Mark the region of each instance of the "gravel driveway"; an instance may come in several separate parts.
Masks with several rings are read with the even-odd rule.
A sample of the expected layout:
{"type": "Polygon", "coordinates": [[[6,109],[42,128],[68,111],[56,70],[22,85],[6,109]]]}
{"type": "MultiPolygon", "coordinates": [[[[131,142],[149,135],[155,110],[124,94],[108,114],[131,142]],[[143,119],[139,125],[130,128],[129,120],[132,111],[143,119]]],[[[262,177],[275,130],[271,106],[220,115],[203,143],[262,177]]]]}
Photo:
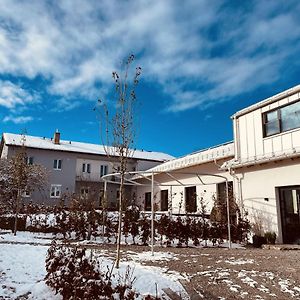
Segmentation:
{"type": "MultiPolygon", "coordinates": [[[[166,252],[172,254],[173,259],[167,260],[144,261],[143,264],[157,266],[165,268],[169,273],[178,272],[182,275],[182,283],[193,299],[300,299],[300,251],[286,251],[262,249],[241,249],[209,248],[198,249],[192,248],[156,248],[155,251],[166,252]]],[[[149,247],[137,246],[139,247],[128,246],[122,248],[122,259],[131,261],[133,252],[140,253],[143,251],[149,251],[149,247]]]]}

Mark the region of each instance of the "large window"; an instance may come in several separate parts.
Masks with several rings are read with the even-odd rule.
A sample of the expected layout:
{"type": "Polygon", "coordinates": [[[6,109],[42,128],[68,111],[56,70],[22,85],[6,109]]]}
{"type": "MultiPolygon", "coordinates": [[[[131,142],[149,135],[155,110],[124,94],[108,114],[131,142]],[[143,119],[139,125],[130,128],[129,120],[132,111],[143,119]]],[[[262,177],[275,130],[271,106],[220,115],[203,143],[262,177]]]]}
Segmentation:
{"type": "Polygon", "coordinates": [[[62,160],[60,159],[55,159],[53,163],[53,168],[56,170],[61,170],[62,168],[62,160]]]}
{"type": "Polygon", "coordinates": [[[264,137],[266,137],[300,127],[300,102],[295,102],[297,103],[290,104],[263,114],[264,137]]]}
{"type": "MultiPolygon", "coordinates": [[[[222,182],[217,184],[217,194],[218,200],[222,203],[226,203],[226,198],[227,194],[226,189],[226,182],[222,182]]],[[[233,183],[232,181],[228,181],[228,195],[229,201],[232,201],[233,197],[233,183]]]]}
{"type": "Polygon", "coordinates": [[[196,186],[193,186],[189,187],[185,187],[185,208],[187,213],[193,213],[197,211],[197,201],[196,186]]]}
{"type": "Polygon", "coordinates": [[[60,198],[61,194],[61,187],[63,186],[56,184],[52,184],[50,190],[50,198],[60,198]]]}
{"type": "Polygon", "coordinates": [[[151,192],[146,192],[145,195],[145,211],[151,211],[151,192]]]}
{"type": "Polygon", "coordinates": [[[168,190],[161,190],[161,211],[168,211],[168,190]]]}

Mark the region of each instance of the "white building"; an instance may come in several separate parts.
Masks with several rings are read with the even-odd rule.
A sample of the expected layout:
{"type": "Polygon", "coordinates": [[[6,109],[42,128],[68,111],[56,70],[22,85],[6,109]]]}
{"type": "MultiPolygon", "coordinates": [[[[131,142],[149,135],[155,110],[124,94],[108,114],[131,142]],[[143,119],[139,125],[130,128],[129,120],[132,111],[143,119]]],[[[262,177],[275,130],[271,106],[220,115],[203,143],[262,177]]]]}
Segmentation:
{"type": "MultiPolygon", "coordinates": [[[[43,165],[48,171],[49,175],[49,181],[42,191],[36,191],[23,197],[24,202],[32,201],[36,203],[44,203],[48,205],[58,205],[60,201],[75,193],[79,196],[94,199],[96,204],[100,206],[103,196],[103,183],[101,180],[102,176],[108,173],[117,172],[118,168],[119,160],[117,152],[110,151],[115,149],[100,145],[63,140],[60,139],[60,133],[56,132],[53,138],[49,138],[7,133],[3,133],[0,145],[0,158],[5,159],[14,156],[23,146],[30,163],[43,165]],[[111,155],[107,155],[108,150],[111,155]]],[[[135,150],[129,159],[127,167],[129,171],[137,171],[149,169],[167,160],[173,159],[173,157],[165,153],[139,150],[135,150]]],[[[118,193],[118,186],[114,185],[109,185],[107,201],[110,208],[116,209],[118,193]]],[[[128,194],[132,193],[128,188],[128,194]]]]}
{"type": "MultiPolygon", "coordinates": [[[[199,178],[196,174],[206,173],[225,176],[229,182],[233,182],[234,197],[242,212],[247,210],[251,222],[262,229],[262,233],[268,231],[276,231],[279,243],[300,243],[300,85],[257,103],[238,112],[233,115],[234,135],[234,142],[197,152],[162,164],[150,170],[154,172],[161,171],[195,173],[188,175],[178,174],[175,181],[169,174],[161,174],[155,176],[156,181],[171,186],[156,187],[155,194],[155,209],[160,210],[168,210],[174,213],[199,213],[199,199],[203,198],[208,204],[207,210],[210,211],[212,207],[212,196],[217,197],[224,193],[224,184],[215,182],[210,185],[199,185],[199,178]],[[171,187],[172,183],[177,185],[179,180],[184,185],[171,187]]],[[[148,211],[151,205],[151,190],[149,186],[138,188],[138,200],[141,207],[148,211]]]]}
{"type": "Polygon", "coordinates": [[[300,103],[299,99],[300,85],[295,87],[260,102],[242,110],[233,115],[235,155],[234,159],[227,163],[227,168],[236,174],[235,191],[242,196],[242,203],[254,222],[261,222],[265,231],[274,231],[278,233],[278,242],[293,243],[300,241],[300,156],[300,103]]]}
{"type": "MultiPolygon", "coordinates": [[[[176,214],[181,213],[201,213],[201,200],[206,206],[206,213],[210,214],[213,204],[213,199],[224,193],[226,177],[230,186],[234,178],[225,170],[221,170],[220,167],[226,161],[234,157],[234,144],[230,142],[225,144],[220,145],[190,154],[159,165],[149,170],[144,174],[150,177],[152,171],[155,175],[154,200],[154,206],[157,211],[168,211],[176,214]],[[218,176],[210,176],[206,174],[212,174],[218,176]]],[[[138,182],[148,185],[137,188],[137,195],[138,205],[145,210],[151,210],[151,184],[149,180],[143,179],[138,182]]]]}

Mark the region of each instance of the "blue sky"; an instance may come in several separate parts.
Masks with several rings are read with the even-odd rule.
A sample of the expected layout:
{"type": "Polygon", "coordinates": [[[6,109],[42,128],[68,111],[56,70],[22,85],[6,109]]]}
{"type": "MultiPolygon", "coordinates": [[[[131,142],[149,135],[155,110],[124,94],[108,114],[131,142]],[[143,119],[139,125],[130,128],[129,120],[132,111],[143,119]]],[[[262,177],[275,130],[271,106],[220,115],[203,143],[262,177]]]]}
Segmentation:
{"type": "Polygon", "coordinates": [[[133,52],[136,56],[136,63],[142,67],[142,79],[137,90],[139,104],[139,126],[136,147],[143,149],[161,151],[178,156],[206,147],[232,140],[232,124],[230,117],[233,113],[251,104],[298,84],[300,76],[300,1],[285,1],[216,1],[212,0],[176,1],[161,0],[157,1],[116,1],[112,0],[94,1],[69,0],[57,1],[25,1],[1,0],[0,5],[0,108],[1,132],[19,133],[26,130],[28,134],[51,137],[57,127],[60,131],[63,139],[100,143],[99,128],[93,108],[98,98],[109,100],[113,86],[111,72],[119,68],[120,61],[133,52]]]}

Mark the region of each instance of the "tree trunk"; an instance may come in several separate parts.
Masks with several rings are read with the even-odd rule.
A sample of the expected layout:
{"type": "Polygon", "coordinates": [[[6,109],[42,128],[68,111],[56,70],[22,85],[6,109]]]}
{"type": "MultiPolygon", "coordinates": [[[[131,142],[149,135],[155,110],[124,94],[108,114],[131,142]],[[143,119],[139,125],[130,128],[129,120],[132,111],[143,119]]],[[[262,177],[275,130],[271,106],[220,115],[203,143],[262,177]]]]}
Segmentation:
{"type": "Polygon", "coordinates": [[[125,174],[123,170],[122,172],[121,177],[120,187],[119,204],[119,214],[118,227],[117,246],[116,266],[116,268],[119,268],[120,256],[121,241],[122,229],[122,202],[123,194],[124,178],[125,174]]]}
{"type": "Polygon", "coordinates": [[[15,219],[14,224],[14,231],[13,229],[14,236],[16,236],[17,230],[18,217],[19,209],[19,204],[21,195],[21,191],[19,187],[18,189],[16,203],[15,219]]]}

